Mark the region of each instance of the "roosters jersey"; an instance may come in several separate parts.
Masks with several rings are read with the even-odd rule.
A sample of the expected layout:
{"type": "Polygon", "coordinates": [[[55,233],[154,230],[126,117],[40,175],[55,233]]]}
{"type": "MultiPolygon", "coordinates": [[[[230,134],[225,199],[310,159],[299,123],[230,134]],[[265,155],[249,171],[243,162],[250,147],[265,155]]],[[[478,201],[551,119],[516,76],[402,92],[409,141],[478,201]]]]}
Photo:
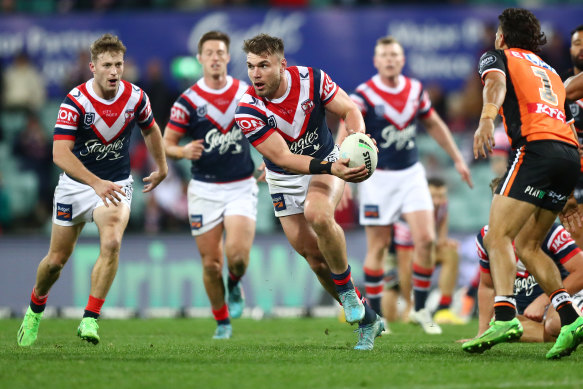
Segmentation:
{"type": "MultiPolygon", "coordinates": [[[[543,252],[549,256],[555,263],[559,269],[562,277],[566,277],[568,273],[562,265],[581,251],[572,238],[568,231],[566,231],[562,225],[555,223],[545,238],[542,245],[543,252]]],[[[480,263],[480,267],[483,272],[490,273],[490,267],[488,254],[484,246],[483,239],[488,230],[488,226],[486,224],[477,235],[476,240],[477,251],[480,263]]],[[[517,269],[516,277],[521,278],[525,278],[529,277],[529,273],[524,265],[516,255],[517,269]]]]}
{"type": "Polygon", "coordinates": [[[235,110],[239,100],[248,87],[246,83],[228,76],[226,86],[219,90],[212,89],[201,79],[178,98],[171,110],[171,117],[167,127],[171,130],[176,131],[187,136],[192,139],[203,139],[204,150],[200,159],[192,161],[191,170],[193,178],[200,181],[217,183],[236,181],[251,176],[255,167],[251,158],[249,145],[235,121],[235,110]]]}
{"type": "MultiPolygon", "coordinates": [[[[270,136],[276,132],[283,137],[292,153],[323,159],[331,153],[334,147],[334,140],[325,120],[325,105],[332,101],[339,88],[324,71],[314,68],[293,66],[287,68],[284,75],[287,79],[288,89],[282,97],[271,100],[260,97],[256,94],[253,87],[249,87],[239,103],[235,117],[239,126],[252,145],[257,146],[270,136]]],[[[267,168],[272,171],[284,174],[290,174],[266,158],[264,158],[267,168]]]]}
{"type": "Polygon", "coordinates": [[[71,90],[64,100],[60,107],[56,124],[54,130],[54,140],[70,140],[74,141],[73,153],[83,164],[90,171],[101,179],[113,181],[118,181],[128,178],[130,171],[129,145],[133,126],[137,123],[143,131],[151,128],[155,123],[148,97],[140,88],[124,80],[120,82],[118,92],[112,100],[104,100],[95,93],[93,88],[94,78],[71,90]]]}
{"type": "Polygon", "coordinates": [[[394,88],[386,86],[381,80],[380,75],[376,75],[371,79],[358,86],[356,91],[350,96],[360,109],[365,121],[366,132],[370,134],[376,140],[379,151],[377,168],[392,170],[401,170],[411,166],[418,161],[418,152],[415,140],[417,128],[417,118],[427,118],[432,110],[431,102],[421,83],[417,80],[403,76],[399,76],[398,85],[394,88]]]}
{"type": "Polygon", "coordinates": [[[479,74],[482,79],[490,72],[499,72],[505,75],[507,92],[500,112],[503,118],[506,131],[511,140],[512,148],[516,149],[528,142],[540,140],[551,140],[564,142],[574,146],[578,145],[569,125],[572,119],[571,113],[566,104],[564,86],[560,77],[554,69],[532,52],[521,49],[512,48],[510,49],[489,51],[482,55],[479,64],[479,74]]]}

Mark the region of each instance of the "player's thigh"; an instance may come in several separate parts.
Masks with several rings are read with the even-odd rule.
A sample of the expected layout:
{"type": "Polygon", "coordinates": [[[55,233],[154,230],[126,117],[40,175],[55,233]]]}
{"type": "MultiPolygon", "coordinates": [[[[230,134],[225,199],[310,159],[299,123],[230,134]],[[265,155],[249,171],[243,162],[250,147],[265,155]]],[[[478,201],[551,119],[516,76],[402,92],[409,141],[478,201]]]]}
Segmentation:
{"type": "Polygon", "coordinates": [[[107,207],[102,205],[94,209],[93,216],[94,220],[99,230],[100,238],[102,245],[120,245],[123,235],[128,223],[130,215],[130,208],[128,204],[122,202],[116,206],[110,205],[107,207]]]}
{"type": "Polygon", "coordinates": [[[319,250],[317,242],[317,237],[314,231],[308,224],[303,214],[295,214],[292,215],[281,217],[279,219],[285,234],[288,240],[296,252],[307,259],[311,258],[322,257],[319,250]]]}
{"type": "Polygon", "coordinates": [[[237,256],[248,257],[255,235],[255,220],[249,217],[241,215],[229,215],[224,217],[225,241],[225,249],[227,257],[237,256]]]}
{"type": "Polygon", "coordinates": [[[432,210],[419,210],[411,212],[403,214],[403,217],[406,221],[409,227],[414,244],[418,244],[422,242],[431,242],[435,241],[435,224],[433,212],[432,210]]]}
{"type": "Polygon", "coordinates": [[[224,227],[223,223],[219,223],[210,229],[201,234],[195,235],[196,244],[200,254],[203,266],[208,266],[213,263],[222,263],[223,257],[223,235],[224,227]]]}
{"type": "Polygon", "coordinates": [[[310,214],[315,213],[319,214],[324,213],[333,215],[336,207],[341,198],[344,188],[345,182],[339,178],[331,175],[318,175],[312,177],[307,193],[304,212],[308,218],[310,214]]]}
{"type": "Polygon", "coordinates": [[[64,226],[56,224],[52,225],[50,245],[49,248],[48,256],[51,261],[55,261],[62,265],[66,263],[73,251],[79,236],[85,224],[84,222],[70,226],[64,226]]]}
{"type": "Polygon", "coordinates": [[[509,197],[498,195],[494,195],[491,205],[489,217],[489,224],[488,231],[486,235],[486,240],[490,235],[490,239],[502,237],[506,237],[513,239],[517,236],[520,231],[527,223],[536,210],[536,206],[532,204],[509,197]]]}
{"type": "Polygon", "coordinates": [[[379,226],[369,225],[365,227],[365,233],[367,242],[367,246],[368,250],[380,250],[386,248],[390,245],[391,241],[391,234],[392,226],[389,225],[385,226],[379,226]]]}

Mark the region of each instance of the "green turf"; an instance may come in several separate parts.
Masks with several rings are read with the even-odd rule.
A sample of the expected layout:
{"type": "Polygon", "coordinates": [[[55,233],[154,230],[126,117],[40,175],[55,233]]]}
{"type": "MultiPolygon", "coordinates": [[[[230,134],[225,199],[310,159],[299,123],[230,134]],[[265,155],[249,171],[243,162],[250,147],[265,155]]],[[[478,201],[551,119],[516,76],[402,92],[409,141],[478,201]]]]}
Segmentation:
{"type": "Polygon", "coordinates": [[[334,319],[277,319],[258,321],[242,319],[233,321],[234,337],[227,341],[212,341],[214,322],[209,319],[139,320],[100,320],[101,343],[95,347],[76,338],[77,320],[46,319],[41,323],[38,342],[30,348],[19,348],[16,344],[16,334],[20,320],[0,320],[0,388],[184,388],[253,388],[406,388],[583,388],[583,348],[567,358],[557,361],[547,361],[544,356],[551,344],[502,344],[481,355],[470,355],[463,352],[456,339],[475,335],[476,323],[465,326],[444,326],[444,334],[440,336],[424,335],[419,327],[405,324],[391,324],[392,334],[378,339],[372,352],[359,352],[352,350],[357,338],[351,327],[334,319]]]}

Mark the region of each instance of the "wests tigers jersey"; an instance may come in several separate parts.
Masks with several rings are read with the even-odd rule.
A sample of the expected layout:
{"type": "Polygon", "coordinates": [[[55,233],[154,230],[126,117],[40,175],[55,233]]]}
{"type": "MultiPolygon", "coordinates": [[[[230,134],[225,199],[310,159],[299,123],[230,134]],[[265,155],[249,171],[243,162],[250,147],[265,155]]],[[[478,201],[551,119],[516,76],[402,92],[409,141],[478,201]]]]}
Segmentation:
{"type": "MultiPolygon", "coordinates": [[[[252,145],[257,146],[270,136],[276,132],[283,137],[292,153],[311,156],[322,160],[332,152],[334,145],[334,140],[325,120],[325,105],[332,101],[339,88],[325,72],[315,68],[296,66],[287,68],[284,75],[287,79],[288,89],[282,97],[271,100],[260,97],[256,94],[254,88],[250,87],[241,99],[238,105],[235,117],[239,126],[252,145]]],[[[272,171],[284,174],[290,174],[266,158],[264,158],[267,168],[272,171]]]]}
{"type": "Polygon", "coordinates": [[[94,78],[71,90],[64,100],[60,107],[56,124],[54,130],[54,140],[70,140],[74,141],[73,153],[89,171],[104,180],[117,181],[128,178],[130,174],[130,167],[129,144],[133,127],[137,123],[143,131],[150,129],[155,123],[148,97],[140,88],[124,80],[120,82],[118,92],[112,100],[105,100],[97,96],[93,88],[94,78]]]}
{"type": "Polygon", "coordinates": [[[505,75],[507,92],[500,112],[503,118],[506,131],[511,140],[512,148],[516,149],[528,142],[540,140],[550,140],[559,141],[577,146],[578,144],[569,125],[572,119],[571,112],[566,106],[565,89],[560,77],[554,69],[533,53],[524,49],[509,48],[511,49],[489,51],[482,55],[479,64],[479,74],[482,79],[490,72],[499,72],[505,75]]]}
{"type": "Polygon", "coordinates": [[[171,130],[187,135],[190,139],[203,139],[204,150],[200,159],[192,161],[191,172],[194,179],[207,182],[221,183],[234,181],[249,177],[253,172],[254,167],[250,154],[249,143],[235,122],[235,111],[239,100],[249,86],[245,83],[227,75],[227,84],[219,90],[212,89],[201,79],[179,97],[172,107],[170,120],[167,127],[171,130]]]}

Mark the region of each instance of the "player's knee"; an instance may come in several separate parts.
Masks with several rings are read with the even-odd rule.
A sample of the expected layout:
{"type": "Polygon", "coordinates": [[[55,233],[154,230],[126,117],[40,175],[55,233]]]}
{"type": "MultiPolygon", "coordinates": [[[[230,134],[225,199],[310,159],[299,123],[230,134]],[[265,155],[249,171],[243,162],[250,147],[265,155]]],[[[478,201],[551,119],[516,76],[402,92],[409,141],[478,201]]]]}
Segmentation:
{"type": "Polygon", "coordinates": [[[435,236],[430,234],[422,234],[419,238],[415,244],[416,248],[420,249],[421,250],[431,250],[432,248],[435,244],[435,236]]]}
{"type": "Polygon", "coordinates": [[[234,274],[238,276],[242,276],[245,273],[246,269],[246,264],[245,257],[241,255],[240,256],[236,256],[231,259],[230,258],[229,266],[229,270],[234,274]]]}
{"type": "Polygon", "coordinates": [[[101,251],[102,255],[109,257],[118,257],[121,246],[121,238],[112,235],[102,240],[101,247],[101,251]]]}
{"type": "Polygon", "coordinates": [[[552,316],[546,319],[544,323],[544,330],[545,334],[544,335],[545,339],[547,339],[551,340],[559,336],[561,325],[560,320],[558,316],[559,315],[552,315],[552,316]]]}
{"type": "Polygon", "coordinates": [[[314,230],[318,234],[327,230],[330,229],[334,222],[333,215],[332,216],[325,211],[311,208],[310,210],[306,209],[304,215],[308,223],[314,230]]]}
{"type": "Polygon", "coordinates": [[[47,257],[44,263],[50,274],[58,274],[63,268],[66,262],[68,257],[67,257],[56,255],[47,257]]]}
{"type": "Polygon", "coordinates": [[[206,275],[220,277],[222,276],[222,264],[220,260],[216,259],[214,260],[203,260],[203,270],[206,275]]]}
{"type": "Polygon", "coordinates": [[[517,255],[521,258],[530,258],[534,255],[541,250],[541,246],[537,244],[532,243],[532,241],[528,241],[526,242],[518,240],[515,240],[515,247],[517,255]]]}

